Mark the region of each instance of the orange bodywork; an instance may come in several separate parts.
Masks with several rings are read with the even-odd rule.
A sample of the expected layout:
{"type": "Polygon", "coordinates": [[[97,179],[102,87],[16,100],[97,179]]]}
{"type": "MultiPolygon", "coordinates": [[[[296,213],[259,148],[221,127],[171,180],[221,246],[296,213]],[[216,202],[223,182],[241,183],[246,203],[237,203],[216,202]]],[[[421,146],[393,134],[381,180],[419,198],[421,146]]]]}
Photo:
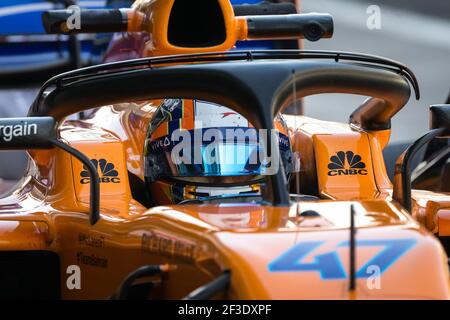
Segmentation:
{"type": "MultiPolygon", "coordinates": [[[[225,298],[238,299],[450,299],[450,287],[447,257],[440,243],[431,232],[450,234],[449,195],[414,192],[415,206],[412,216],[391,199],[392,185],[387,175],[382,152],[389,139],[390,130],[367,132],[349,125],[316,120],[302,116],[286,116],[294,151],[300,153],[300,193],[316,195],[320,201],[293,201],[289,207],[278,207],[249,203],[227,204],[177,205],[146,208],[134,199],[132,192],[133,179],[144,182],[143,150],[149,121],[161,101],[141,101],[99,108],[89,119],[81,121],[65,121],[60,128],[61,139],[100,164],[101,218],[94,226],[89,223],[89,181],[80,162],[61,150],[32,151],[28,172],[12,193],[0,200],[0,251],[38,250],[56,252],[60,260],[61,298],[66,299],[107,299],[114,293],[127,275],[143,265],[167,263],[176,267],[163,275],[162,281],[152,292],[152,298],[179,299],[228,270],[232,277],[230,290],[225,298]],[[355,290],[349,291],[349,262],[350,212],[352,204],[355,209],[356,242],[356,269],[365,271],[378,265],[367,264],[382,254],[383,246],[379,241],[407,241],[411,245],[381,272],[378,277],[357,277],[355,290]],[[279,268],[279,262],[301,244],[318,244],[311,252],[291,262],[290,268],[279,268]],[[326,257],[339,261],[339,277],[326,277],[313,266],[326,257]],[[68,286],[68,267],[78,265],[81,271],[81,288],[73,289],[68,286]],[[301,216],[302,212],[317,212],[314,216],[301,216]],[[299,270],[300,262],[308,267],[299,270]]],[[[151,36],[141,52],[142,56],[188,53],[189,49],[173,47],[167,40],[167,20],[173,0],[161,1],[138,0],[132,8],[143,15],[130,13],[130,31],[137,31],[142,25],[151,36]]],[[[227,50],[233,47],[236,41],[246,37],[245,19],[236,19],[228,0],[219,0],[227,28],[226,41],[219,46],[195,49],[195,53],[227,50]]]]}
{"type": "MultiPolygon", "coordinates": [[[[67,121],[61,128],[61,138],[92,159],[104,159],[118,171],[117,181],[102,180],[108,176],[101,174],[101,220],[92,227],[88,219],[88,185],[81,175],[83,167],[77,160],[60,151],[36,151],[27,177],[15,192],[0,202],[1,250],[46,250],[56,252],[60,258],[62,299],[104,299],[110,297],[126,275],[140,266],[148,264],[169,264],[177,266],[176,270],[168,272],[164,277],[162,286],[152,292],[154,298],[178,299],[211,280],[225,270],[232,271],[232,285],[227,298],[239,299],[450,299],[450,292],[447,259],[439,242],[423,227],[389,198],[389,185],[383,185],[384,175],[376,174],[374,168],[383,167],[371,154],[378,145],[372,141],[376,136],[353,130],[345,125],[320,122],[306,117],[288,117],[289,125],[297,121],[298,129],[290,128],[295,148],[304,154],[304,161],[309,156],[315,158],[320,197],[334,200],[298,202],[286,208],[276,208],[254,204],[186,205],[145,208],[132,198],[128,172],[143,178],[142,152],[146,128],[157,103],[151,101],[100,108],[89,121],[67,121]],[[348,291],[348,278],[324,280],[317,271],[301,272],[273,272],[268,268],[271,262],[299,243],[319,241],[324,243],[315,253],[323,254],[335,249],[342,263],[343,270],[349,270],[349,249],[338,245],[349,240],[350,204],[355,205],[356,213],[357,241],[380,239],[409,239],[416,244],[389,268],[380,278],[380,286],[374,289],[368,279],[358,279],[356,291],[348,291]],[[337,150],[355,150],[365,162],[368,175],[333,180],[325,166],[337,150]],[[66,286],[67,268],[72,265],[79,265],[81,270],[81,290],[71,290],[66,286]],[[320,213],[319,217],[301,217],[297,213],[312,210],[320,213]],[[39,164],[37,159],[47,159],[39,164]],[[315,151],[308,155],[308,148],[315,151]],[[299,144],[296,140],[310,143],[299,144]]],[[[358,248],[356,269],[361,268],[383,248],[376,247],[358,248]]]]}
{"type": "MultiPolygon", "coordinates": [[[[193,53],[193,48],[179,46],[171,44],[168,38],[168,32],[170,13],[175,0],[153,1],[155,0],[136,0],[131,10],[127,10],[128,22],[128,32],[145,32],[152,36],[139,50],[139,54],[146,57],[183,54],[189,54],[193,53]]],[[[248,33],[247,17],[235,17],[231,3],[227,0],[217,0],[223,14],[225,29],[226,31],[225,40],[219,44],[202,47],[195,47],[195,53],[202,53],[227,51],[235,47],[237,41],[253,40],[248,33]]],[[[300,48],[303,41],[299,40],[300,48]]],[[[301,7],[298,3],[296,7],[301,7]]]]}
{"type": "MultiPolygon", "coordinates": [[[[143,56],[157,56],[177,54],[187,54],[192,53],[192,48],[179,47],[171,44],[167,38],[167,34],[170,12],[175,0],[160,1],[142,0],[137,0],[133,6],[133,11],[128,13],[131,23],[129,23],[129,31],[145,31],[152,35],[151,40],[145,46],[143,56]]],[[[196,53],[222,51],[227,51],[235,46],[236,41],[241,40],[247,40],[247,21],[243,18],[234,16],[233,8],[228,0],[219,0],[218,2],[222,10],[224,18],[224,22],[226,30],[226,38],[224,42],[220,44],[208,47],[200,48],[195,48],[196,53]]]]}

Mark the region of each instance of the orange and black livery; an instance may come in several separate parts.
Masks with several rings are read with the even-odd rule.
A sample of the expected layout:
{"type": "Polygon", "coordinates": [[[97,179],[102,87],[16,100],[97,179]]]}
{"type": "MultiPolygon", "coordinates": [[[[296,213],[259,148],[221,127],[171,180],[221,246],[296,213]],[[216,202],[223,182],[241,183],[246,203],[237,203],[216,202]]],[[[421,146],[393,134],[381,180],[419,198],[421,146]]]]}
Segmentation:
{"type": "MultiPolygon", "coordinates": [[[[450,194],[411,188],[408,160],[418,146],[449,134],[450,105],[431,107],[432,127],[430,133],[415,144],[397,162],[395,179],[391,182],[386,171],[382,151],[389,141],[392,117],[405,106],[413,93],[419,99],[418,85],[412,71],[398,62],[375,56],[345,52],[291,50],[231,51],[237,40],[266,39],[300,39],[315,40],[332,36],[333,22],[329,14],[247,15],[237,17],[229,1],[139,0],[128,10],[81,13],[88,23],[77,32],[125,32],[110,48],[109,63],[64,73],[47,81],[29,110],[28,117],[19,119],[0,119],[0,149],[29,149],[30,158],[27,173],[12,192],[0,199],[0,264],[11,280],[10,290],[0,290],[6,298],[119,299],[139,298],[162,299],[450,299],[449,267],[447,255],[438,237],[450,236],[450,194]],[[265,177],[260,199],[252,201],[214,199],[156,206],[146,200],[143,156],[148,126],[162,99],[175,97],[202,100],[225,106],[245,116],[258,129],[274,129],[274,119],[280,112],[286,116],[290,141],[299,158],[299,171],[288,179],[282,169],[265,177]],[[355,94],[370,97],[350,115],[348,123],[328,122],[292,113],[292,106],[303,97],[328,93],[355,94]],[[113,57],[125,38],[137,40],[132,50],[139,59],[119,61],[113,57]],[[27,263],[35,265],[41,276],[30,279],[22,274],[27,263]],[[91,109],[89,116],[76,120],[68,120],[67,116],[91,109]]],[[[62,33],[61,23],[67,12],[46,12],[44,19],[48,31],[62,33]]]]}

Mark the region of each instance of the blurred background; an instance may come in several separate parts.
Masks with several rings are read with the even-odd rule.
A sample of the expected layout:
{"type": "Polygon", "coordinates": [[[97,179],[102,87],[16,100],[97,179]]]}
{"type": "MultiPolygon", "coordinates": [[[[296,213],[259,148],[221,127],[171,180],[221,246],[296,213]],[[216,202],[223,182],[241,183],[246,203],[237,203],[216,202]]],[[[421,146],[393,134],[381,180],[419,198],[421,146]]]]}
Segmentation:
{"type": "MultiPolygon", "coordinates": [[[[379,55],[399,61],[407,65],[416,73],[421,89],[421,98],[419,102],[412,98],[404,109],[394,118],[391,142],[411,142],[427,131],[428,125],[428,108],[430,104],[444,103],[450,92],[450,0],[301,0],[301,12],[326,12],[332,14],[334,18],[335,30],[333,38],[312,43],[305,41],[305,49],[316,49],[350,51],[379,55]]],[[[24,116],[33,100],[39,87],[50,74],[44,71],[49,69],[68,70],[82,65],[99,63],[110,39],[108,35],[81,36],[75,41],[71,37],[42,35],[40,13],[44,10],[64,7],[73,4],[73,0],[0,0],[0,117],[24,116]],[[78,60],[70,58],[72,50],[78,50],[81,54],[78,60]],[[20,72],[34,67],[34,72],[20,72]]],[[[350,114],[365,98],[346,95],[322,95],[305,99],[305,114],[320,119],[346,122],[350,114]]],[[[0,178],[15,179],[20,176],[26,164],[25,153],[0,152],[0,178]]],[[[85,8],[118,7],[126,6],[131,0],[99,0],[95,1],[79,0],[78,4],[85,8]]],[[[232,1],[254,3],[260,1],[232,1]]]]}
{"type": "MultiPolygon", "coordinates": [[[[41,85],[53,75],[88,65],[100,63],[111,39],[111,35],[102,34],[73,36],[59,35],[47,35],[44,30],[41,17],[43,11],[55,9],[63,9],[75,4],[88,9],[129,7],[133,1],[129,0],[0,0],[0,117],[12,117],[25,116],[41,85]]],[[[9,151],[0,151],[0,181],[0,194],[10,188],[10,184],[21,177],[26,167],[28,157],[24,151],[13,152],[9,151]]]]}
{"type": "MultiPolygon", "coordinates": [[[[411,68],[417,76],[421,91],[421,99],[417,102],[412,96],[409,102],[393,119],[391,142],[411,141],[419,137],[428,130],[428,107],[432,104],[444,103],[450,92],[450,0],[301,0],[303,12],[328,12],[333,15],[335,31],[332,39],[326,39],[313,43],[305,41],[305,49],[317,49],[351,51],[379,55],[399,61],[411,68]],[[367,24],[372,22],[373,6],[379,6],[379,29],[369,29],[367,24]]],[[[364,98],[336,95],[327,95],[307,98],[305,104],[305,114],[322,119],[340,121],[347,121],[350,113],[364,98]]]]}

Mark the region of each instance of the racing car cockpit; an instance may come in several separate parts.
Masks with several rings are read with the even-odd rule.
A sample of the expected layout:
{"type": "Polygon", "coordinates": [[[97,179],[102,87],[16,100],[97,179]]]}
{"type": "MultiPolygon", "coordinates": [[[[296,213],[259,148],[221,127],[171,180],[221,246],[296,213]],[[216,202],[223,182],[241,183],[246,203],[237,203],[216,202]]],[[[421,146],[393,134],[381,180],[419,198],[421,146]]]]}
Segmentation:
{"type": "MultiPolygon", "coordinates": [[[[153,41],[145,42],[142,58],[105,64],[72,71],[52,78],[43,85],[26,118],[0,120],[3,133],[0,148],[33,149],[28,172],[18,190],[0,202],[4,250],[38,251],[41,266],[50,261],[60,272],[48,272],[34,280],[53,284],[45,286],[55,296],[92,299],[109,297],[118,288],[118,298],[129,298],[135,280],[158,275],[161,281],[152,281],[144,294],[159,286],[152,297],[204,299],[220,294],[241,298],[322,298],[449,297],[447,259],[438,241],[411,217],[411,187],[408,181],[408,155],[400,161],[393,186],[385,170],[382,151],[389,139],[391,118],[408,102],[412,89],[419,95],[416,78],[407,67],[394,61],[369,55],[341,52],[293,50],[229,51],[238,40],[280,37],[318,39],[332,34],[332,18],[326,14],[299,14],[284,16],[235,17],[231,4],[225,0],[217,1],[224,19],[225,39],[191,47],[202,42],[173,44],[161,26],[167,26],[177,0],[140,0],[130,11],[86,12],[83,27],[90,31],[107,30],[150,33],[153,41]],[[304,97],[328,93],[353,94],[370,97],[350,115],[349,123],[331,123],[285,112],[304,97]],[[366,290],[367,266],[376,265],[385,273],[382,290],[366,290]],[[82,266],[84,280],[82,290],[65,278],[74,265],[82,266]],[[316,263],[305,262],[299,254],[325,242],[316,263]],[[368,261],[367,254],[355,254],[367,246],[387,247],[368,261]],[[91,116],[80,120],[67,120],[68,115],[95,108],[91,116]],[[323,256],[330,257],[325,264],[318,260],[323,256]],[[286,291],[286,282],[295,289],[286,291]],[[336,254],[338,249],[349,254],[336,254]]],[[[434,126],[433,137],[447,133],[448,107],[436,108],[434,126]]],[[[60,32],[67,15],[66,11],[46,14],[47,28],[60,32]]],[[[195,15],[198,2],[211,6],[212,1],[193,1],[188,7],[195,15]]]]}
{"type": "MultiPolygon", "coordinates": [[[[314,197],[350,199],[354,197],[373,197],[380,192],[386,194],[391,185],[387,177],[375,173],[380,159],[372,159],[382,148],[389,133],[390,120],[408,101],[410,93],[409,79],[415,87],[416,82],[407,68],[390,61],[375,57],[344,53],[295,51],[259,52],[234,52],[182,56],[171,58],[150,58],[89,68],[89,73],[75,71],[51,80],[46,87],[59,83],[58,87],[36,101],[30,111],[31,116],[48,115],[60,120],[69,114],[92,108],[111,105],[118,110],[133,109],[133,104],[144,104],[142,121],[136,124],[136,112],[128,110],[118,122],[129,129],[128,138],[136,146],[128,157],[145,157],[136,173],[140,180],[145,180],[147,190],[152,198],[150,205],[193,202],[243,198],[262,197],[263,201],[277,205],[289,205],[290,192],[314,197]],[[295,127],[296,115],[279,115],[297,100],[306,96],[323,93],[347,93],[364,95],[371,97],[352,113],[350,120],[351,126],[336,126],[340,134],[335,134],[334,139],[340,140],[339,145],[326,139],[333,139],[324,123],[311,121],[305,126],[295,127]],[[294,185],[300,184],[300,192],[288,184],[287,176],[294,173],[299,158],[303,169],[295,180],[294,185]],[[121,73],[125,66],[140,67],[126,71],[126,83],[121,80],[121,73]],[[204,63],[178,65],[180,59],[204,63]],[[342,184],[347,186],[346,192],[340,192],[342,184]],[[270,74],[269,79],[260,74],[270,74]]],[[[100,113],[87,122],[96,123],[107,115],[100,113]]],[[[134,171],[128,160],[127,171],[134,171]]]]}

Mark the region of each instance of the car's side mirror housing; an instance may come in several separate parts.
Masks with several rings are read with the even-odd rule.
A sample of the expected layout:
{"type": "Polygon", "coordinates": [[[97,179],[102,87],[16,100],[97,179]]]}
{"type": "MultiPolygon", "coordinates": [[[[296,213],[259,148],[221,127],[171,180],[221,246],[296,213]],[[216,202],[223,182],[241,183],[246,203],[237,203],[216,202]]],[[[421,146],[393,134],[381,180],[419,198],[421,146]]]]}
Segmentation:
{"type": "Polygon", "coordinates": [[[58,127],[57,122],[53,117],[45,116],[41,117],[7,118],[0,119],[0,150],[41,149],[50,149],[56,147],[61,149],[67,152],[79,160],[85,165],[90,176],[90,220],[91,224],[95,224],[99,219],[99,189],[100,189],[97,169],[86,156],[58,139],[58,127]]]}
{"type": "Polygon", "coordinates": [[[450,135],[450,104],[442,104],[440,105],[432,105],[430,108],[430,131],[416,141],[397,159],[395,167],[393,199],[402,204],[406,210],[411,211],[412,206],[411,197],[411,161],[420,149],[436,138],[448,138],[450,135]]]}

